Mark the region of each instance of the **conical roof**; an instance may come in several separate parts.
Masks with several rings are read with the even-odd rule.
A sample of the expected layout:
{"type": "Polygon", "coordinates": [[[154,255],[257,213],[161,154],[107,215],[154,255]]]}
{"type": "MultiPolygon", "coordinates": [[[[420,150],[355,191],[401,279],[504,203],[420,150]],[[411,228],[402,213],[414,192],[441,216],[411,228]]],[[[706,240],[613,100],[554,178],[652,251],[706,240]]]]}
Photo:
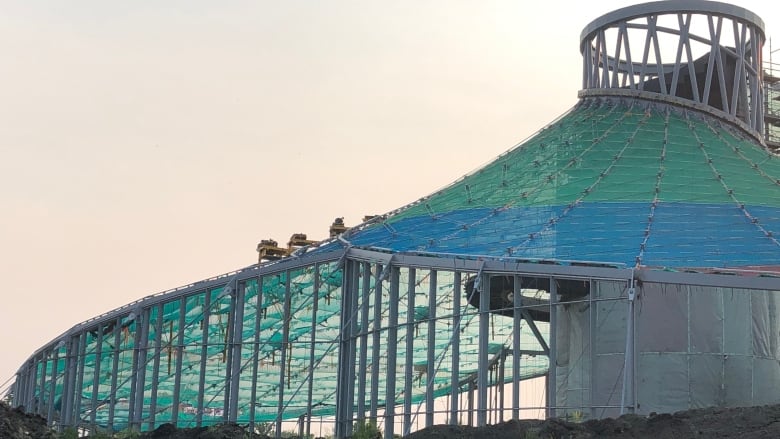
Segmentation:
{"type": "Polygon", "coordinates": [[[519,259],[618,264],[673,268],[739,268],[780,266],[780,169],[780,160],[738,126],[691,107],[641,99],[637,97],[586,97],[557,121],[480,169],[433,194],[385,216],[381,221],[354,229],[345,237],[352,246],[388,251],[496,257],[519,259]]]}

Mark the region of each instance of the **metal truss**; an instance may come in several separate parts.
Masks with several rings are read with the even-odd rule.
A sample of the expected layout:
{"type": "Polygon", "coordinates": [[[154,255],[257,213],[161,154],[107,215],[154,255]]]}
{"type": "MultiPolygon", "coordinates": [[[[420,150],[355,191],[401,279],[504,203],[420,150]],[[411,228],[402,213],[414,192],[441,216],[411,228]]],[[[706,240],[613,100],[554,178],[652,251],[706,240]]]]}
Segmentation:
{"type": "MultiPolygon", "coordinates": [[[[581,264],[533,263],[501,259],[470,259],[414,254],[392,254],[350,247],[341,250],[258,266],[146,298],[76,326],[37,351],[18,371],[13,402],[41,415],[60,428],[72,426],[87,428],[95,423],[97,407],[109,409],[105,429],[124,424],[135,429],[155,428],[160,410],[169,410],[174,424],[182,413],[183,367],[183,343],[170,344],[175,362],[167,366],[174,378],[172,406],[160,407],[157,399],[163,368],[162,318],[158,318],[166,304],[179,303],[176,339],[182,340],[186,330],[185,314],[187,299],[217,285],[224,288],[216,299],[229,307],[221,398],[223,402],[219,418],[234,423],[241,408],[256,406],[259,348],[269,341],[258,339],[261,311],[257,308],[253,343],[242,337],[243,312],[257,305],[245,302],[245,285],[249,280],[284,274],[288,280],[291,271],[344,261],[339,334],[336,340],[319,340],[316,319],[312,318],[308,375],[291,387],[289,374],[281,366],[278,379],[276,430],[280,434],[283,420],[299,419],[301,431],[309,432],[316,408],[312,407],[313,373],[319,363],[315,356],[315,344],[328,341],[338,344],[337,392],[334,399],[336,437],[350,436],[355,420],[383,420],[385,435],[393,436],[398,421],[403,434],[409,433],[423,401],[425,426],[435,423],[434,400],[441,395],[433,384],[440,370],[448,370],[451,387],[447,392],[450,403],[446,418],[455,424],[465,412],[467,421],[480,426],[503,418],[505,408],[517,419],[520,408],[521,357],[525,355],[549,357],[549,364],[556,364],[558,310],[578,302],[561,302],[553,281],[546,306],[551,317],[548,330],[540,330],[528,312],[540,305],[524,304],[522,294],[515,294],[510,312],[514,334],[499,351],[489,342],[492,313],[489,294],[481,294],[473,316],[477,323],[477,371],[466,378],[461,372],[463,315],[442,315],[437,305],[440,279],[452,279],[452,310],[464,309],[460,299],[470,299],[474,291],[468,291],[461,275],[479,278],[473,289],[487,291],[491,277],[500,276],[603,280],[622,283],[630,293],[634,282],[665,283],[752,289],[780,290],[780,281],[777,277],[675,272],[581,264]],[[418,325],[427,323],[426,344],[433,347],[441,324],[453,327],[446,358],[431,348],[423,363],[414,357],[418,325]],[[118,351],[103,351],[104,341],[110,341],[115,350],[127,336],[134,340],[128,371],[120,364],[118,351]],[[295,392],[307,392],[305,413],[286,413],[295,392]],[[417,274],[426,275],[425,304],[414,304],[417,274]],[[526,327],[537,341],[537,349],[520,346],[520,326],[526,327]],[[239,390],[240,380],[251,379],[253,391],[247,402],[239,390]],[[399,370],[399,375],[389,373],[382,393],[380,389],[379,369],[399,370]],[[413,398],[412,383],[425,377],[421,399],[413,398]],[[504,407],[503,387],[500,383],[511,383],[511,407],[504,407]],[[406,292],[404,321],[399,321],[399,291],[406,292]],[[86,382],[97,383],[110,394],[106,401],[96,385],[87,387],[86,382]],[[250,360],[242,362],[241,349],[252,349],[250,360]],[[129,385],[129,394],[117,399],[118,388],[129,385]],[[386,309],[382,303],[383,294],[390,294],[386,309]],[[87,342],[91,332],[93,342],[89,356],[87,342]],[[515,359],[505,372],[507,356],[515,359]],[[419,316],[409,310],[428,309],[419,316]],[[129,323],[134,324],[132,333],[126,332],[129,323]],[[109,370],[101,370],[101,365],[110,364],[109,370]],[[120,414],[116,408],[126,406],[120,414]]],[[[284,290],[279,362],[284,365],[291,345],[291,281],[287,281],[284,290]]],[[[625,374],[621,410],[631,411],[636,403],[633,374],[625,374]]],[[[556,416],[556,374],[547,374],[547,416],[556,416]]],[[[208,368],[205,363],[209,343],[204,332],[197,387],[205,390],[208,368]]],[[[635,370],[632,323],[626,333],[626,371],[635,370]]],[[[590,307],[596,299],[624,301],[633,316],[633,293],[610,299],[586,298],[590,307]]],[[[201,394],[195,404],[199,426],[209,403],[201,394]]],[[[204,323],[212,306],[204,303],[204,323]]],[[[249,419],[250,425],[256,421],[252,410],[249,419]]],[[[311,305],[317,314],[317,299],[311,305]]]]}
{"type": "Polygon", "coordinates": [[[670,2],[655,2],[624,8],[602,16],[586,26],[581,35],[580,48],[583,58],[583,89],[630,89],[680,97],[712,107],[731,117],[742,121],[759,134],[764,133],[764,95],[762,90],[761,53],[765,38],[763,21],[751,11],[729,4],[698,0],[686,0],[670,2]],[[676,50],[671,51],[669,40],[676,41],[676,50]]]}

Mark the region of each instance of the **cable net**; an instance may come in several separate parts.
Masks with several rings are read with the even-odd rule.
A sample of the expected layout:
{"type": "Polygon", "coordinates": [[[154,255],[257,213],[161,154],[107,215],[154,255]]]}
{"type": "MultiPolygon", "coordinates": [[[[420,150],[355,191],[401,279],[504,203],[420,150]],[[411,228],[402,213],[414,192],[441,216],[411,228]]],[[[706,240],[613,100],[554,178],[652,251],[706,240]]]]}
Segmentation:
{"type": "Polygon", "coordinates": [[[566,261],[585,261],[670,268],[693,267],[737,267],[777,265],[780,243],[774,238],[780,230],[780,160],[753,139],[729,124],[694,110],[661,103],[617,98],[585,98],[563,117],[528,140],[451,185],[387,216],[383,222],[353,232],[348,238],[353,245],[403,251],[566,261]]]}

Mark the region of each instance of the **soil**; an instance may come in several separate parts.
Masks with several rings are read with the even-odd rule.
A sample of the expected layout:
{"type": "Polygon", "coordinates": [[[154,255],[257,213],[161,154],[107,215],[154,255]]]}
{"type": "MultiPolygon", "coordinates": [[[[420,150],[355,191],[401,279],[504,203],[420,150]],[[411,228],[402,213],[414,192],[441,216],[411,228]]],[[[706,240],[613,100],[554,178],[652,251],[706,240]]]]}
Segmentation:
{"type": "MultiPolygon", "coordinates": [[[[780,405],[738,408],[716,408],[689,410],[671,414],[653,414],[649,416],[625,415],[615,419],[594,420],[578,423],[556,420],[534,420],[512,421],[485,427],[452,426],[446,425],[433,426],[411,434],[408,439],[565,439],[610,438],[674,439],[687,438],[738,438],[743,439],[780,438],[780,405]]],[[[55,432],[47,428],[45,421],[41,416],[27,414],[18,409],[12,409],[0,402],[0,439],[60,438],[55,432]]],[[[266,439],[267,436],[251,433],[239,425],[231,424],[200,428],[178,429],[169,424],[164,424],[155,430],[141,434],[139,438],[150,439],[232,439],[236,438],[257,439],[266,439]]]]}
{"type": "Polygon", "coordinates": [[[625,415],[615,419],[592,420],[580,423],[576,423],[558,420],[534,421],[530,420],[505,422],[501,424],[479,428],[458,426],[434,426],[411,434],[408,439],[481,439],[485,438],[504,439],[571,439],[604,438],[676,439],[693,438],[739,438],[743,439],[780,438],[780,405],[739,408],[714,408],[683,411],[673,414],[652,414],[648,417],[635,415],[625,415]]]}
{"type": "Polygon", "coordinates": [[[0,438],[6,439],[29,438],[57,438],[57,434],[47,427],[45,419],[38,415],[32,415],[24,413],[21,409],[17,408],[13,409],[4,403],[0,402],[0,438]]]}

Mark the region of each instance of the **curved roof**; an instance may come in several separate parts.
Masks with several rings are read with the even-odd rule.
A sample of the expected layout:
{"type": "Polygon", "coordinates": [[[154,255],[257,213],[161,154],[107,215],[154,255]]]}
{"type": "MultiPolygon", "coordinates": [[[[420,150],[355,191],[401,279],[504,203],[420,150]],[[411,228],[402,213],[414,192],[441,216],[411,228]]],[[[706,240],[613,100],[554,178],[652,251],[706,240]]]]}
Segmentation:
{"type": "Polygon", "coordinates": [[[442,190],[386,216],[381,222],[356,228],[345,237],[353,246],[380,250],[514,258],[534,260],[578,261],[672,268],[740,268],[780,265],[780,164],[780,160],[735,126],[695,109],[634,98],[585,97],[563,117],[482,168],[442,190]]]}

